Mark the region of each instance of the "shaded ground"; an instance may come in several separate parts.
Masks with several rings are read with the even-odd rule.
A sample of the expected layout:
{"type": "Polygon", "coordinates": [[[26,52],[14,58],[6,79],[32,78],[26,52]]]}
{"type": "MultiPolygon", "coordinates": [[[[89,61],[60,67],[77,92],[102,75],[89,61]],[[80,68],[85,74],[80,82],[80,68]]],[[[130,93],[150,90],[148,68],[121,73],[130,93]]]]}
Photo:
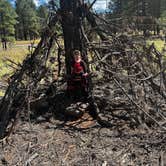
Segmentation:
{"type": "MultiPolygon", "coordinates": [[[[155,166],[157,165],[166,166],[166,132],[162,132],[157,129],[150,128],[148,131],[141,126],[133,126],[132,128],[130,121],[116,117],[112,117],[110,120],[112,127],[108,128],[101,127],[96,121],[86,113],[84,115],[80,120],[72,120],[63,116],[63,114],[55,113],[62,110],[71,105],[67,104],[68,98],[65,100],[64,96],[60,94],[59,96],[49,100],[50,104],[54,107],[52,109],[53,114],[44,110],[43,115],[39,114],[28,121],[28,116],[20,115],[21,119],[18,120],[12,133],[8,139],[0,141],[0,166],[6,165],[11,166],[17,165],[20,166],[34,166],[38,165],[43,166],[106,166],[138,166],[136,165],[155,166]]],[[[109,104],[113,104],[113,100],[109,97],[106,104],[102,98],[103,95],[99,94],[99,98],[95,97],[98,102],[102,101],[99,105],[102,109],[106,109],[109,104]]],[[[107,91],[111,89],[108,87],[102,86],[106,95],[110,95],[107,91]]],[[[96,90],[96,95],[102,91],[98,86],[98,91],[96,90]]],[[[44,104],[45,100],[41,100],[44,108],[48,104],[44,104]]],[[[111,90],[112,94],[113,90],[111,90]]]]}
{"type": "Polygon", "coordinates": [[[32,165],[49,166],[72,165],[70,166],[87,165],[104,165],[102,166],[111,165],[162,165],[166,164],[166,133],[162,133],[158,131],[153,132],[149,131],[144,131],[140,129],[132,130],[125,126],[121,127],[114,127],[110,129],[102,128],[95,123],[90,129],[82,130],[77,130],[73,127],[66,124],[70,123],[64,123],[51,117],[46,122],[44,117],[39,117],[36,122],[29,123],[29,122],[19,120],[16,126],[14,131],[7,141],[2,141],[0,145],[0,165],[7,165],[11,166],[16,165],[20,166],[25,165],[32,165]]]}

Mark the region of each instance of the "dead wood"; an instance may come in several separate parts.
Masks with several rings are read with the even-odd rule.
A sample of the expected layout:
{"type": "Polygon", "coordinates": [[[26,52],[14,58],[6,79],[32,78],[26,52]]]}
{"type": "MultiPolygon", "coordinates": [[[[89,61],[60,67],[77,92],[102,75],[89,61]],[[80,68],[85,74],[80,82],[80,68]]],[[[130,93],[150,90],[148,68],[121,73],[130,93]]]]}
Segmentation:
{"type": "Polygon", "coordinates": [[[65,74],[62,69],[64,64],[64,60],[62,57],[62,51],[65,50],[65,61],[67,69],[67,73],[69,73],[70,63],[73,48],[74,49],[80,49],[83,53],[83,57],[86,61],[90,70],[90,65],[97,73],[95,77],[90,77],[89,84],[90,88],[88,101],[91,109],[90,114],[97,120],[99,124],[105,127],[112,127],[115,120],[119,119],[123,121],[123,123],[127,122],[134,126],[143,125],[148,128],[159,126],[162,130],[166,128],[165,124],[166,114],[165,110],[166,92],[166,83],[165,60],[164,55],[157,50],[154,45],[148,46],[140,39],[125,35],[115,34],[108,30],[113,26],[105,20],[95,16],[85,5],[80,6],[82,4],[78,2],[71,12],[64,3],[61,2],[61,11],[51,18],[44,32],[38,45],[32,54],[27,56],[22,65],[16,64],[10,61],[14,66],[17,66],[15,74],[10,78],[10,82],[5,94],[0,104],[0,139],[5,136],[6,129],[11,119],[17,117],[19,108],[25,107],[23,110],[28,110],[29,116],[33,109],[31,109],[33,101],[37,101],[43,94],[43,98],[48,105],[49,109],[56,109],[60,107],[59,111],[67,109],[70,105],[68,99],[64,94],[64,90],[65,74]],[[59,79],[49,81],[51,72],[48,66],[48,62],[55,45],[55,43],[58,50],[57,58],[58,64],[57,73],[59,79]],[[101,39],[99,43],[90,42],[89,36],[87,35],[82,23],[85,18],[87,19],[92,28],[101,39]],[[63,33],[65,37],[64,44],[64,50],[57,41],[57,34],[55,30],[55,24],[59,20],[62,25],[63,33]],[[91,65],[89,63],[87,53],[89,51],[93,52],[91,65]],[[80,17],[79,13],[76,12],[78,7],[83,9],[85,15],[80,17]],[[103,25],[99,27],[97,19],[103,22],[103,25]]]}

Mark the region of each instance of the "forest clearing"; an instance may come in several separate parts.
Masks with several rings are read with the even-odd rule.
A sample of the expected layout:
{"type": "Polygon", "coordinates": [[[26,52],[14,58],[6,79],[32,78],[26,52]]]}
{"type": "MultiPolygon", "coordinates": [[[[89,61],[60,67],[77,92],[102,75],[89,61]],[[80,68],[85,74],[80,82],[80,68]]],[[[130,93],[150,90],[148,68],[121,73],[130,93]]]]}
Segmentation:
{"type": "Polygon", "coordinates": [[[102,0],[92,0],[88,1],[80,0],[49,0],[48,2],[35,4],[33,0],[19,0],[15,2],[3,0],[0,4],[0,33],[1,37],[0,62],[0,165],[17,165],[64,166],[84,165],[91,166],[117,166],[153,165],[166,166],[166,160],[166,0],[143,0],[139,1],[135,0],[112,0],[108,1],[102,0]]]}

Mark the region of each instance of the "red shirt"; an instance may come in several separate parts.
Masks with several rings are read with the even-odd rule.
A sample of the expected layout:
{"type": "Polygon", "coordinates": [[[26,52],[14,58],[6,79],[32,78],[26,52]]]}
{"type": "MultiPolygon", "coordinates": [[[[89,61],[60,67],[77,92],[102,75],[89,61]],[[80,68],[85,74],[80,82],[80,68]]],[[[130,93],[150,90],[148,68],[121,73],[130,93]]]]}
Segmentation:
{"type": "Polygon", "coordinates": [[[75,62],[74,66],[72,67],[74,67],[73,70],[74,73],[79,73],[83,72],[83,68],[80,62],[75,62]]]}
{"type": "Polygon", "coordinates": [[[77,74],[82,73],[86,73],[86,66],[84,62],[84,61],[77,62],[75,61],[72,65],[72,69],[73,67],[72,71],[73,75],[75,72],[77,74]]]}

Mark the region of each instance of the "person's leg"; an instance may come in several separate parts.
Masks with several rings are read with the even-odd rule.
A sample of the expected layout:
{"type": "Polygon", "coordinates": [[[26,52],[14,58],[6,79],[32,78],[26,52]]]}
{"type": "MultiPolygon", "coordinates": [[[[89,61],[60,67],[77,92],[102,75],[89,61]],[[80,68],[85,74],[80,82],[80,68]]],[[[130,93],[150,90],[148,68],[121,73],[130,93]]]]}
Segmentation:
{"type": "Polygon", "coordinates": [[[88,88],[87,79],[85,78],[83,78],[82,83],[82,87],[81,85],[82,89],[82,96],[85,100],[88,96],[88,88]]]}
{"type": "Polygon", "coordinates": [[[72,79],[73,78],[69,78],[67,82],[67,88],[66,93],[68,97],[72,97],[72,96],[74,89],[74,83],[72,79]]]}

